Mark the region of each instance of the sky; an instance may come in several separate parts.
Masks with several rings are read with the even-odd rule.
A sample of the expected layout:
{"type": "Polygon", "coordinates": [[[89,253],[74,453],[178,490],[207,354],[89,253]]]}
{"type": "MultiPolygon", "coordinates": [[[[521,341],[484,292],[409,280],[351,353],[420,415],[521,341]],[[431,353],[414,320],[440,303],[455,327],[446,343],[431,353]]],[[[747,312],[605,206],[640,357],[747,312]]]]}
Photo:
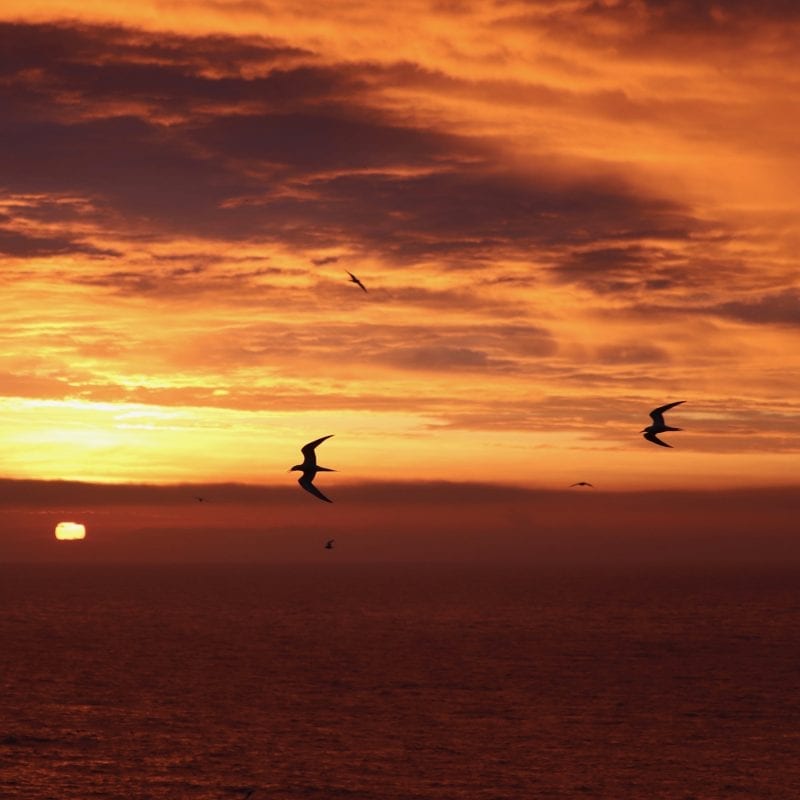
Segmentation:
{"type": "Polygon", "coordinates": [[[797,486],[800,449],[800,284],[797,188],[800,183],[800,8],[788,0],[463,0],[412,0],[402,3],[270,0],[138,0],[134,3],[6,0],[0,9],[0,392],[2,478],[162,484],[242,483],[293,488],[302,443],[333,433],[317,452],[322,464],[339,470],[316,479],[334,501],[365,481],[493,483],[556,490],[582,479],[618,492],[797,486]],[[667,421],[685,430],[663,436],[675,449],[657,448],[640,436],[651,408],[678,400],[667,421]],[[347,270],[363,280],[367,293],[348,281],[347,270]]]}

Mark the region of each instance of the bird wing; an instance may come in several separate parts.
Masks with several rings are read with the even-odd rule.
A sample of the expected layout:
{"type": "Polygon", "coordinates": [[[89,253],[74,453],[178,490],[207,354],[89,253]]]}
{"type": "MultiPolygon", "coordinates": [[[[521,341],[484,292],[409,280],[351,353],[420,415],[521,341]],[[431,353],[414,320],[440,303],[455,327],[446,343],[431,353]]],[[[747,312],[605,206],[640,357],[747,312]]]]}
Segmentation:
{"type": "Polygon", "coordinates": [[[657,437],[655,433],[649,432],[644,434],[644,438],[649,441],[655,444],[665,447],[671,448],[672,446],[662,441],[657,437]]]}
{"type": "Polygon", "coordinates": [[[314,451],[318,445],[327,439],[332,437],[334,435],[327,435],[308,443],[301,448],[301,452],[306,458],[311,460],[313,464],[316,463],[314,451]]]}
{"type": "Polygon", "coordinates": [[[351,281],[359,286],[363,291],[367,292],[367,289],[357,276],[347,270],[344,271],[350,276],[351,281]]]}
{"type": "Polygon", "coordinates": [[[677,401],[657,408],[650,412],[650,416],[655,424],[664,424],[663,413],[672,408],[685,402],[686,401],[677,401]]]}
{"type": "Polygon", "coordinates": [[[298,481],[300,486],[307,491],[325,502],[332,503],[332,501],[323,494],[313,483],[311,478],[305,475],[303,475],[298,481]]]}

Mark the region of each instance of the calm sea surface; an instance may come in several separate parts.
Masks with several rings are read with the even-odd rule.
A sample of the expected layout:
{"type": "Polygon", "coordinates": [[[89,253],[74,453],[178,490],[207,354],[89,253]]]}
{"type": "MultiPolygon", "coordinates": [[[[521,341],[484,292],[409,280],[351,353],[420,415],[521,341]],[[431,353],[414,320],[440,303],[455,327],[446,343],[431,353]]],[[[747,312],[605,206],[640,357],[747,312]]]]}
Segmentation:
{"type": "Polygon", "coordinates": [[[317,566],[196,567],[0,566],[0,797],[4,800],[167,799],[227,800],[257,786],[253,800],[303,798],[366,800],[553,798],[663,799],[800,798],[800,570],[756,568],[656,568],[555,572],[526,568],[338,564],[332,560],[317,566]]]}

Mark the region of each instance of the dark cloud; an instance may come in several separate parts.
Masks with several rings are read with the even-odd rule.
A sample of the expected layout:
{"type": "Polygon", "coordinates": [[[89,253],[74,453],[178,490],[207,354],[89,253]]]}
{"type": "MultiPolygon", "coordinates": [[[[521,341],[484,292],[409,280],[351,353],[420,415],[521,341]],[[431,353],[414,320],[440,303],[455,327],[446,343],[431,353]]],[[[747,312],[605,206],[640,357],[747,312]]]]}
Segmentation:
{"type": "Polygon", "coordinates": [[[800,19],[800,9],[794,0],[725,0],[724,4],[715,0],[623,0],[611,6],[593,0],[586,8],[589,13],[623,15],[643,8],[653,25],[678,31],[696,31],[699,27],[713,30],[743,26],[755,20],[764,20],[784,22],[800,19]]]}
{"type": "Polygon", "coordinates": [[[513,366],[512,362],[505,359],[492,358],[485,352],[475,348],[459,347],[451,347],[444,345],[425,345],[416,347],[393,347],[380,355],[381,362],[415,370],[431,370],[439,373],[448,371],[475,370],[505,370],[513,366]]]}
{"type": "Polygon", "coordinates": [[[385,170],[398,167],[430,168],[457,163],[479,152],[479,148],[461,137],[364,118],[366,114],[357,115],[344,104],[323,113],[305,113],[249,115],[241,114],[215,118],[194,132],[194,138],[219,156],[264,162],[282,168],[278,175],[312,177],[319,173],[359,170],[385,170]]]}
{"type": "MultiPolygon", "coordinates": [[[[478,285],[468,282],[461,288],[437,289],[418,286],[393,286],[386,289],[378,283],[368,282],[368,289],[370,297],[383,304],[394,306],[404,306],[410,309],[448,311],[457,310],[498,314],[509,321],[517,318],[523,320],[527,318],[530,310],[529,306],[522,297],[518,300],[495,296],[490,292],[481,291],[483,282],[478,285]]],[[[337,297],[343,298],[352,297],[352,288],[345,274],[339,281],[327,280],[318,282],[319,290],[330,295],[332,286],[336,286],[337,297]]],[[[528,333],[536,330],[523,325],[520,329],[528,333]]]]}
{"type": "MultiPolygon", "coordinates": [[[[588,0],[575,4],[557,5],[539,0],[528,0],[529,11],[519,12],[517,3],[497,23],[509,27],[530,26],[559,39],[576,40],[595,48],[600,44],[613,47],[618,56],[652,59],[666,55],[672,58],[678,56],[692,60],[720,61],[738,70],[742,65],[741,55],[752,46],[761,60],[796,58],[796,39],[800,8],[793,0],[732,0],[728,2],[713,0],[621,0],[611,3],[588,0]],[[770,27],[768,50],[759,44],[765,25],[770,27]]],[[[502,13],[507,4],[500,1],[498,6],[502,13]]]]}
{"type": "MultiPolygon", "coordinates": [[[[599,293],[616,293],[636,288],[658,292],[684,281],[686,277],[686,268],[680,268],[673,253],[665,249],[633,244],[624,246],[595,246],[569,254],[551,270],[557,278],[564,281],[582,284],[599,293]]],[[[674,238],[683,238],[689,232],[685,227],[683,232],[674,231],[674,238]]]]}
{"type": "Polygon", "coordinates": [[[72,65],[117,64],[165,65],[183,69],[186,73],[210,70],[215,74],[238,74],[246,67],[259,67],[298,58],[307,59],[313,57],[312,52],[265,37],[187,36],[164,32],[154,33],[113,26],[46,23],[42,24],[0,22],[0,75],[13,75],[32,69],[59,71],[72,65]]]}
{"type": "Polygon", "coordinates": [[[307,306],[298,290],[275,286],[273,278],[304,275],[302,270],[273,267],[256,267],[236,266],[237,259],[226,259],[216,254],[212,256],[176,257],[156,257],[146,260],[146,265],[138,269],[116,270],[86,274],[65,274],[62,279],[81,285],[100,287],[124,296],[144,294],[189,300],[200,294],[215,294],[227,293],[241,297],[244,290],[248,292],[249,302],[261,302],[268,297],[287,305],[307,306]],[[162,264],[171,264],[177,262],[187,265],[164,268],[162,264]],[[218,266],[220,261],[224,261],[226,266],[218,266]]]}
{"type": "Polygon", "coordinates": [[[734,26],[741,26],[759,20],[781,22],[790,22],[800,19],[800,9],[793,0],[727,0],[723,3],[718,0],[616,0],[612,3],[595,0],[582,0],[577,3],[558,4],[545,0],[525,0],[509,3],[504,0],[495,0],[498,9],[528,7],[537,14],[538,19],[565,19],[575,15],[577,24],[589,17],[619,20],[633,26],[646,20],[652,28],[673,29],[677,31],[690,31],[707,28],[712,29],[723,29],[734,26]]]}
{"type": "Polygon", "coordinates": [[[554,170],[545,158],[531,159],[525,171],[502,168],[489,142],[405,123],[370,105],[368,94],[358,89],[371,80],[368,63],[324,67],[280,61],[306,55],[275,44],[214,37],[200,40],[173,36],[164,41],[119,29],[5,25],[5,38],[20,40],[3,62],[8,75],[31,74],[30,80],[5,83],[10,103],[0,126],[5,145],[0,155],[0,173],[9,192],[79,195],[90,200],[96,222],[138,239],[185,235],[282,242],[309,249],[339,245],[400,261],[436,258],[450,267],[482,265],[499,254],[593,242],[685,237],[699,225],[678,203],[642,195],[614,176],[593,174],[591,168],[572,178],[554,170]],[[203,66],[224,50],[231,64],[276,60],[263,76],[245,77],[232,68],[224,77],[210,78],[203,66]],[[185,116],[166,125],[156,121],[178,110],[185,116]],[[138,113],[130,104],[139,99],[154,113],[138,113]],[[115,101],[113,113],[104,104],[115,101]]]}
{"type": "Polygon", "coordinates": [[[708,303],[707,298],[702,298],[694,302],[679,306],[668,304],[655,304],[645,303],[631,307],[638,316],[684,316],[688,314],[715,317],[721,317],[752,324],[765,325],[772,324],[790,326],[800,326],[800,290],[792,287],[783,290],[764,294],[749,300],[741,300],[718,303],[708,303]]]}
{"type": "Polygon", "coordinates": [[[61,124],[56,122],[16,123],[7,118],[0,122],[0,127],[6,146],[0,153],[0,167],[7,190],[20,193],[77,193],[95,199],[99,213],[133,215],[140,221],[151,221],[155,230],[178,226],[188,229],[208,224],[213,213],[234,188],[241,189],[241,182],[214,163],[190,153],[184,145],[169,133],[134,117],[119,117],[72,124],[61,124]]]}
{"type": "Polygon", "coordinates": [[[149,272],[136,272],[125,269],[92,276],[77,276],[72,279],[74,283],[111,289],[122,294],[147,294],[164,288],[165,278],[149,272]]]}
{"type": "Polygon", "coordinates": [[[95,246],[68,236],[51,236],[31,235],[8,229],[0,228],[0,255],[16,258],[30,258],[69,254],[82,254],[92,256],[109,257],[120,256],[119,252],[112,250],[99,248],[95,246]]]}
{"type": "Polygon", "coordinates": [[[727,237],[715,233],[700,221],[684,217],[682,233],[680,214],[676,213],[672,220],[674,226],[661,233],[641,233],[641,239],[673,240],[675,245],[619,242],[582,245],[577,248],[565,248],[549,271],[558,281],[579,284],[599,294],[619,295],[631,301],[637,297],[642,305],[646,299],[650,309],[657,307],[659,295],[663,298],[664,308],[675,294],[696,306],[708,302],[709,292],[717,295],[721,282],[735,283],[753,282],[746,263],[723,252],[727,237]]]}
{"type": "Polygon", "coordinates": [[[735,319],[744,322],[760,324],[777,324],[795,326],[800,326],[800,289],[791,288],[780,292],[766,295],[751,301],[741,301],[724,303],[708,308],[714,314],[735,319]]]}
{"type": "Polygon", "coordinates": [[[298,237],[309,246],[326,244],[346,236],[348,243],[400,260],[437,258],[450,264],[467,266],[497,258],[498,252],[527,252],[531,247],[560,248],[591,242],[649,237],[681,239],[699,226],[679,205],[665,200],[639,196],[613,179],[566,179],[543,170],[534,175],[494,171],[474,165],[463,169],[406,177],[378,174],[365,175],[351,174],[312,181],[313,198],[281,198],[265,202],[264,211],[288,238],[298,237]],[[313,231],[297,231],[296,220],[307,215],[317,223],[313,231]]]}

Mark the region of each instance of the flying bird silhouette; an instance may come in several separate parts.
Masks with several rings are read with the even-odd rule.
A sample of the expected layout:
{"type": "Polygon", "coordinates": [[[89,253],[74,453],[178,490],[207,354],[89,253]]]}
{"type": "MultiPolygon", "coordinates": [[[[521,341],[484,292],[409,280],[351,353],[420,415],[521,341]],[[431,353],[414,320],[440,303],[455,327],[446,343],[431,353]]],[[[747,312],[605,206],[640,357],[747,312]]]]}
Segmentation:
{"type": "Polygon", "coordinates": [[[357,285],[366,293],[367,291],[366,287],[363,284],[354,274],[346,270],[345,270],[350,277],[350,281],[357,285]]]}
{"type": "Polygon", "coordinates": [[[593,484],[589,483],[590,482],[580,481],[582,482],[578,482],[571,485],[570,488],[575,487],[581,486],[592,487],[593,489],[593,484]]]}
{"type": "Polygon", "coordinates": [[[329,549],[329,550],[333,549],[333,544],[335,540],[333,539],[329,539],[331,540],[327,540],[324,546],[325,549],[329,549]]]}
{"type": "Polygon", "coordinates": [[[666,425],[663,415],[666,411],[686,401],[677,401],[657,408],[650,412],[650,416],[653,421],[651,425],[642,430],[645,439],[653,443],[663,447],[673,447],[658,438],[657,434],[669,431],[681,431],[681,428],[673,427],[666,425]]]}
{"type": "Polygon", "coordinates": [[[313,483],[314,479],[318,471],[336,471],[325,467],[318,466],[316,459],[315,448],[321,443],[334,435],[328,435],[308,443],[301,448],[301,452],[304,456],[304,460],[301,464],[295,465],[288,471],[300,471],[304,474],[298,480],[299,485],[307,491],[325,502],[331,503],[332,501],[323,494],[313,483]]]}

